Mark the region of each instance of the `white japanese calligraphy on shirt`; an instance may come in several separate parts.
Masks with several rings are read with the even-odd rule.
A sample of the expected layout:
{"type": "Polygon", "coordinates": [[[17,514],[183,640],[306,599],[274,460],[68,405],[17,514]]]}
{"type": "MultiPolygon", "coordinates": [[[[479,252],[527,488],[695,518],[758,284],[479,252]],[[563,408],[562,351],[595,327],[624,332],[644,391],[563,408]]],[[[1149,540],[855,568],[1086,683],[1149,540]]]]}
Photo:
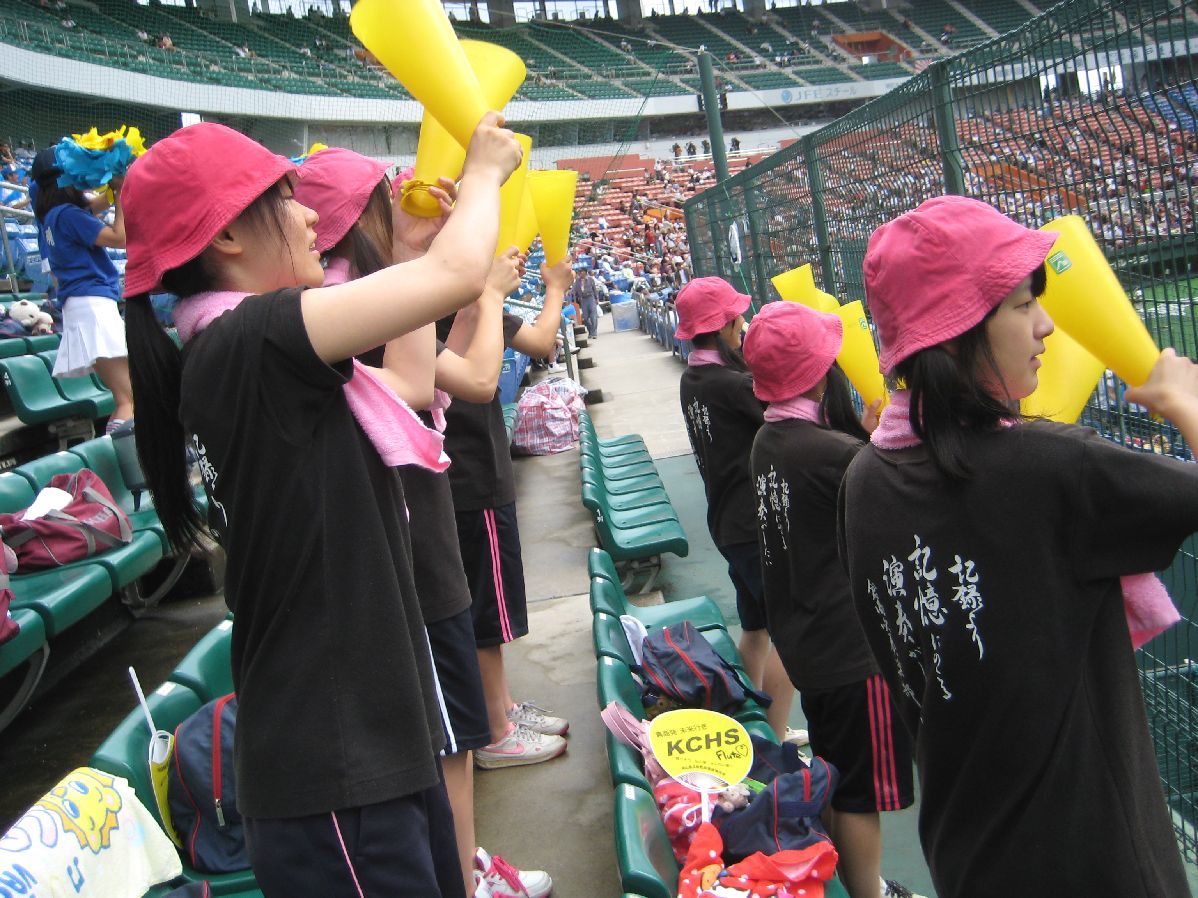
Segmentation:
{"type": "Polygon", "coordinates": [[[930,673],[935,677],[941,698],[946,701],[953,698],[943,654],[944,639],[961,627],[976,648],[979,662],[984,658],[984,644],[979,626],[979,616],[984,610],[984,599],[979,587],[981,577],[973,561],[953,552],[953,565],[946,569],[957,581],[948,602],[943,602],[936,586],[940,573],[934,564],[932,548],[917,533],[913,537],[914,547],[904,559],[911,564],[909,570],[895,553],[882,560],[882,584],[890,602],[884,605],[877,586],[870,578],[865,582],[867,590],[891,649],[903,694],[918,704],[918,700],[904,673],[903,656],[923,667],[923,644],[919,636],[924,635],[930,655],[930,673]],[[959,609],[966,619],[959,621],[954,609],[959,609]]]}

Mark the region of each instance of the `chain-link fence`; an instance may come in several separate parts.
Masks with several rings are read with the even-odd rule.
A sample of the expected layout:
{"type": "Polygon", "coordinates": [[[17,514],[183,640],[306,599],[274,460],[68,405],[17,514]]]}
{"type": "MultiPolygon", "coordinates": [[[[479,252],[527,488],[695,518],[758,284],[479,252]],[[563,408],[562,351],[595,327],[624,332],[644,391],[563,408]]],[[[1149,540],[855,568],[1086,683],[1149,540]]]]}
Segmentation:
{"type": "MultiPolygon", "coordinates": [[[[862,264],[868,237],[876,227],[937,194],[958,192],[987,201],[1032,228],[1064,214],[1082,214],[1158,343],[1197,359],[1198,236],[1194,229],[1198,163],[1198,84],[1198,4],[1165,0],[1066,0],[1012,33],[931,66],[905,84],[688,201],[685,208],[696,275],[720,274],[762,303],[778,298],[768,278],[798,265],[812,263],[819,286],[843,300],[864,299],[862,264]]],[[[1186,620],[1139,652],[1150,724],[1182,848],[1190,862],[1198,861],[1198,711],[1198,547],[1191,539],[1164,577],[1186,620]]],[[[1081,419],[1109,438],[1136,449],[1192,457],[1176,430],[1123,401],[1121,383],[1108,372],[1081,419]]]]}

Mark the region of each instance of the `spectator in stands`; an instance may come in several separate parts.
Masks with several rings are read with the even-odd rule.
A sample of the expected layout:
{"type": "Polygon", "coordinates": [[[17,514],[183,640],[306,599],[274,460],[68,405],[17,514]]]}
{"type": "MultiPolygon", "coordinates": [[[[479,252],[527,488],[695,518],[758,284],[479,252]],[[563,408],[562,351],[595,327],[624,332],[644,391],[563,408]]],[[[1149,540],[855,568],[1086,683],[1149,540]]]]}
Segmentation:
{"type": "Polygon", "coordinates": [[[735,153],[739,153],[741,148],[741,143],[738,137],[733,137],[730,141],[730,152],[735,153]]]}
{"type": "Polygon", "coordinates": [[[683,149],[679,142],[675,142],[672,147],[673,156],[676,161],[680,159],[683,153],[683,149]]]}
{"type": "Polygon", "coordinates": [[[704,138],[701,142],[702,152],[703,155],[710,155],[711,151],[711,145],[708,139],[704,138]]]}
{"type": "Polygon", "coordinates": [[[70,16],[66,16],[60,20],[61,27],[68,30],[73,30],[78,25],[70,16]]]}
{"type": "Polygon", "coordinates": [[[579,304],[582,316],[582,321],[586,327],[591,340],[597,341],[598,333],[598,312],[599,292],[596,280],[589,270],[583,269],[577,275],[569,293],[568,297],[579,304]]]}
{"type": "MultiPolygon", "coordinates": [[[[490,870],[476,872],[472,751],[492,742],[474,641],[470,592],[461,559],[448,474],[410,465],[399,468],[409,515],[415,585],[446,710],[443,720],[448,744],[442,761],[466,892],[472,896],[490,870]]],[[[455,186],[447,179],[429,192],[445,204],[441,219],[418,219],[392,207],[392,192],[385,175],[388,165],[335,147],[320,151],[305,159],[295,189],[296,201],[318,213],[316,248],[326,258],[325,287],[372,274],[389,265],[423,257],[452,208],[455,186]]],[[[420,415],[425,426],[433,427],[432,406],[441,407],[428,389],[423,367],[434,366],[434,387],[467,402],[489,402],[495,391],[502,359],[495,348],[502,340],[502,301],[520,285],[520,259],[513,250],[495,259],[482,297],[458,315],[446,344],[438,346],[433,328],[422,328],[358,356],[360,362],[374,367],[403,400],[415,408],[430,407],[420,415]]],[[[523,871],[527,892],[545,898],[553,884],[544,871],[523,871]]]]}
{"type": "Polygon", "coordinates": [[[768,711],[769,723],[780,738],[786,735],[788,714],[794,691],[776,651],[771,647],[765,612],[754,486],[750,473],[750,454],[754,438],[763,421],[763,404],[753,395],[752,380],[740,351],[744,317],[752,298],[737,292],[722,278],[710,277],[693,280],[674,301],[678,317],[676,338],[694,342],[678,390],[689,441],[706,491],[708,529],[717,548],[728,563],[728,573],[736,592],[736,606],[742,630],[739,648],[752,684],[774,698],[768,711]]]}
{"type": "Polygon", "coordinates": [[[184,128],[153,146],[131,169],[128,193],[131,246],[126,285],[134,377],[147,414],[137,422],[141,459],[170,543],[186,551],[201,530],[182,449],[188,437],[201,459],[215,527],[228,555],[227,600],[237,610],[233,630],[233,668],[238,697],[237,788],[254,873],[265,895],[395,894],[464,895],[449,810],[436,754],[444,743],[436,685],[411,569],[410,539],[402,483],[392,464],[405,461],[438,467],[437,453],[415,451],[397,460],[387,439],[374,443],[367,430],[414,430],[400,405],[383,401],[386,389],[350,363],[353,357],[476,301],[491,265],[497,224],[498,187],[520,160],[518,145],[487,116],[470,143],[456,209],[424,257],[340,286],[321,288],[324,274],[313,246],[316,215],[292,199],[287,179],[295,166],[234,131],[208,122],[184,128]],[[174,315],[188,350],[185,358],[157,324],[147,294],[161,284],[181,297],[174,315]],[[228,377],[230,359],[252,364],[254,377],[228,377]],[[345,849],[346,835],[355,846],[374,845],[367,855],[345,849]]]}
{"type": "Polygon", "coordinates": [[[32,171],[37,184],[34,212],[45,237],[50,269],[57,282],[57,293],[63,316],[63,331],[53,371],[54,377],[77,377],[95,373],[112,393],[115,405],[108,423],[109,433],[135,414],[124,325],[118,306],[120,298],[119,276],[105,249],[125,247],[124,209],[120,200],[122,181],[118,176],[109,181],[116,199],[113,226],[107,226],[91,211],[90,200],[74,187],[60,187],[57,180],[63,171],[57,167],[52,148],[37,155],[32,171]]]}
{"type": "Polygon", "coordinates": [[[844,471],[877,425],[881,398],[859,419],[848,379],[834,360],[844,342],[840,318],[795,303],[773,302],[755,316],[744,342],[744,356],[752,371],[754,395],[768,405],[751,451],[751,471],[756,488],[758,539],[763,565],[763,584],[771,638],[800,697],[813,752],[835,766],[841,776],[832,798],[829,829],[839,854],[838,875],[852,898],[904,898],[912,892],[882,879],[881,811],[898,811],[914,803],[911,740],[893,710],[889,692],[854,612],[849,581],[839,559],[836,538],[837,497],[844,471]]]}
{"type": "Polygon", "coordinates": [[[143,27],[139,27],[136,32],[137,38],[142,43],[149,44],[152,42],[149,34],[143,27]]]}
{"type": "Polygon", "coordinates": [[[171,37],[168,33],[164,33],[159,37],[157,45],[159,49],[171,51],[175,50],[176,48],[171,37]]]}
{"type": "MultiPolygon", "coordinates": [[[[872,233],[864,260],[865,290],[881,342],[880,365],[896,389],[870,442],[850,464],[840,491],[839,542],[859,618],[904,723],[916,740],[921,809],[920,836],[937,895],[952,898],[985,894],[1017,867],[1029,893],[1184,895],[1189,889],[1146,720],[1134,648],[1178,619],[1161,585],[1144,572],[1164,569],[1198,525],[1198,469],[1191,463],[1123,449],[1078,426],[1020,419],[1017,402],[1036,390],[1038,357],[1054,325],[1038,302],[1055,234],[1025,229],[985,204],[964,197],[936,197],[872,233]],[[996,708],[1019,708],[1021,763],[1011,764],[1008,722],[996,708]]],[[[1198,438],[1198,366],[1166,349],[1144,385],[1125,396],[1174,422],[1187,439],[1198,438]]]]}
{"type": "Polygon", "coordinates": [[[621,39],[620,44],[620,48],[623,52],[627,54],[631,54],[633,50],[632,45],[625,39],[621,39]]]}
{"type": "Polygon", "coordinates": [[[696,156],[697,152],[697,148],[693,141],[688,141],[686,146],[686,150],[687,156],[692,158],[696,156]]]}

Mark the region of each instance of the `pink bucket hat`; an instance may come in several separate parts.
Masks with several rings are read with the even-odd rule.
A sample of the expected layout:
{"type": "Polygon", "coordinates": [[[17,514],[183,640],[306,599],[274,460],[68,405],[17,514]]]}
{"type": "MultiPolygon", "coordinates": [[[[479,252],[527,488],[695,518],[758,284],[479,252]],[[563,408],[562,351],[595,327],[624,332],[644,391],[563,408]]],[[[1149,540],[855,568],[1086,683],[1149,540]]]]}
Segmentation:
{"type": "Polygon", "coordinates": [[[361,216],[375,187],[382,181],[390,164],[363,156],[350,150],[339,148],[326,148],[308,156],[299,169],[299,178],[293,189],[298,202],[318,212],[316,250],[325,253],[343,239],[352,226],[361,216]]]}
{"type": "Polygon", "coordinates": [[[120,194],[125,214],[127,260],[124,291],[126,297],[158,290],[162,274],[198,257],[224,227],[233,221],[258,197],[297,166],[235,130],[215,123],[200,123],[182,128],[155,144],[131,165],[120,194]]]}
{"type": "Polygon", "coordinates": [[[695,335],[717,331],[744,313],[751,305],[751,296],[738,292],[722,278],[711,276],[694,279],[684,286],[676,298],[675,305],[679,320],[675,333],[677,339],[692,339],[695,335]]]}
{"type": "Polygon", "coordinates": [[[879,227],[870,237],[864,263],[867,302],[881,342],[880,369],[889,375],[898,363],[919,351],[959,336],[974,327],[1044,261],[1059,234],[1028,229],[1008,218],[992,206],[971,198],[951,195],[929,199],[913,210],[879,227]]]}
{"type": "Polygon", "coordinates": [[[843,342],[843,323],[838,315],[819,312],[796,302],[775,301],[767,304],[755,315],[744,338],[742,351],[752,373],[754,394],[763,401],[772,402],[786,400],[805,393],[817,384],[834,362],[843,342]]]}

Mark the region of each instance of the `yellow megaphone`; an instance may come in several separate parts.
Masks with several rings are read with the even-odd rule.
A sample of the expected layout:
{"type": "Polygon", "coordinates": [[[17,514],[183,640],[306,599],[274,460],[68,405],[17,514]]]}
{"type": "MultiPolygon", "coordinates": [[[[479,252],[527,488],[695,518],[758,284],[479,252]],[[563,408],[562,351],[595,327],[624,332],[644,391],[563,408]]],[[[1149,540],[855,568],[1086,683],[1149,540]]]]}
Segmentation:
{"type": "Polygon", "coordinates": [[[863,400],[867,408],[880,399],[886,404],[888,397],[883,376],[880,371],[878,354],[861,300],[856,300],[831,310],[841,318],[843,326],[843,344],[836,360],[863,400]]]}
{"type": "Polygon", "coordinates": [[[521,163],[509,176],[500,189],[500,209],[499,232],[496,250],[497,255],[513,245],[518,245],[518,221],[525,192],[525,186],[532,140],[527,134],[514,134],[521,147],[523,154],[521,163]]]}
{"type": "Polygon", "coordinates": [[[1021,413],[1030,417],[1042,417],[1065,423],[1076,423],[1105,370],[1104,365],[1061,328],[1057,328],[1045,341],[1045,351],[1041,357],[1042,365],[1038,372],[1038,385],[1035,391],[1021,401],[1021,413]]]}
{"type": "Polygon", "coordinates": [[[1059,232],[1059,236],[1046,260],[1047,287],[1040,301],[1055,323],[1086,350],[1131,386],[1141,386],[1145,381],[1161,353],[1109,265],[1083,218],[1071,214],[1048,222],[1040,230],[1059,232]]]}
{"type": "Polygon", "coordinates": [[[771,281],[783,300],[808,304],[804,298],[816,290],[812,267],[809,262],[801,266],[781,273],[772,277],[771,281]]]}
{"type": "Polygon", "coordinates": [[[537,218],[531,196],[528,177],[526,176],[522,197],[516,221],[515,238],[515,244],[521,254],[527,252],[533,240],[539,231],[537,218]]]}
{"type": "MultiPolygon", "coordinates": [[[[467,146],[449,133],[431,110],[427,109],[423,116],[412,178],[404,182],[401,207],[410,214],[422,217],[434,217],[440,214],[439,204],[427,191],[441,176],[456,180],[461,173],[467,146]]],[[[514,52],[498,45],[479,41],[463,40],[460,45],[481,88],[484,101],[488,109],[501,110],[527,77],[525,63],[514,52]]]]}
{"type": "Polygon", "coordinates": [[[563,260],[568,251],[578,172],[568,170],[538,170],[528,172],[527,183],[540,231],[547,265],[552,266],[563,260]]]}
{"type": "Polygon", "coordinates": [[[471,134],[489,107],[478,80],[439,0],[358,0],[351,12],[349,22],[354,35],[445,128],[461,146],[468,146],[471,134]]]}
{"type": "Polygon", "coordinates": [[[837,299],[831,295],[819,290],[815,290],[806,300],[801,300],[805,304],[819,311],[827,313],[839,313],[840,309],[843,308],[837,299]]]}

